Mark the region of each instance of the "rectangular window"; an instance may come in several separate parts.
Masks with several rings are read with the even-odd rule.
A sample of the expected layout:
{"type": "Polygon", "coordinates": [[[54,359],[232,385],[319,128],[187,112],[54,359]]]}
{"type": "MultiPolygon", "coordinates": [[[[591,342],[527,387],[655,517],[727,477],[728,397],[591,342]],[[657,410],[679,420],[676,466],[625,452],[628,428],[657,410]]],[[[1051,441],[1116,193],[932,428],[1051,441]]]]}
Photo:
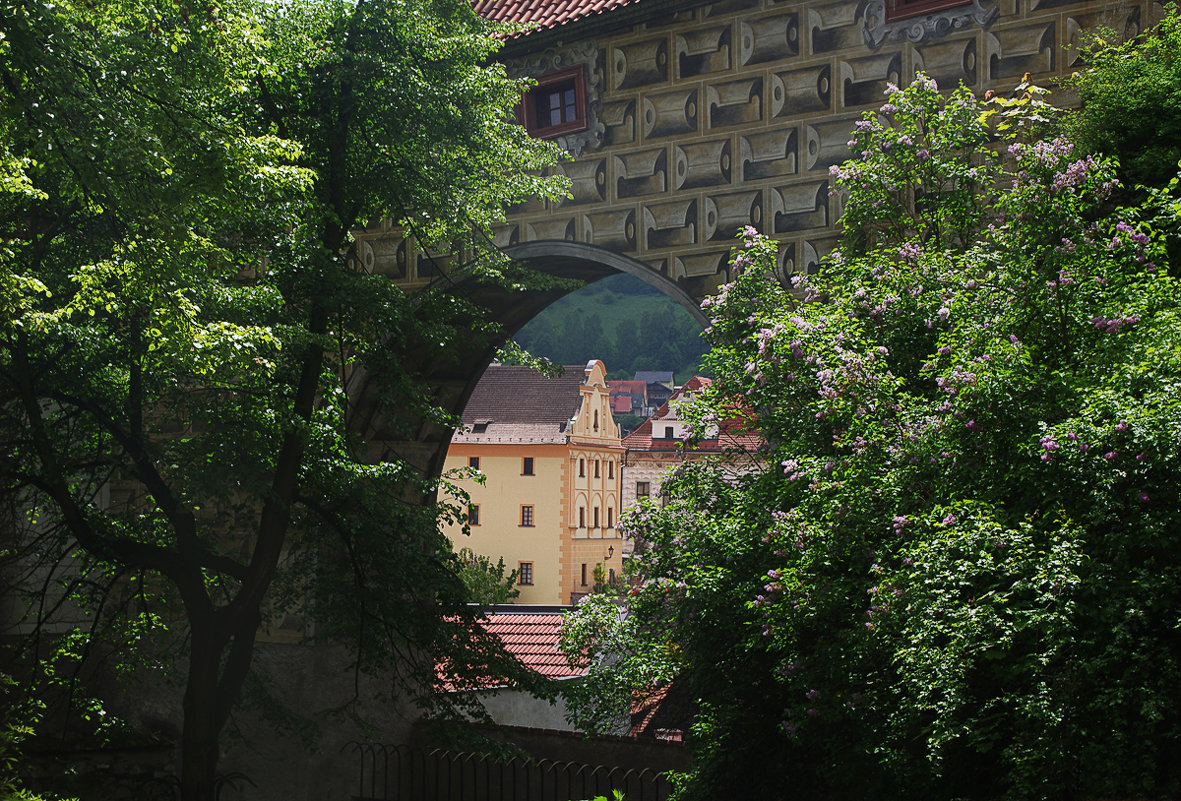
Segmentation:
{"type": "Polygon", "coordinates": [[[523,100],[522,122],[531,135],[540,138],[546,138],[583,130],[588,127],[585,92],[585,68],[581,64],[577,66],[548,74],[539,78],[535,87],[526,94],[523,100]]]}
{"type": "Polygon", "coordinates": [[[600,478],[600,460],[596,459],[594,466],[594,478],[600,478]]]}
{"type": "Polygon", "coordinates": [[[890,21],[912,17],[943,10],[950,8],[969,4],[968,0],[886,0],[886,20],[890,21]]]}
{"type": "Polygon", "coordinates": [[[533,585],[533,562],[520,562],[518,570],[518,584],[523,585],[533,585]]]}
{"type": "Polygon", "coordinates": [[[593,528],[599,528],[599,507],[593,507],[593,528]]]}
{"type": "Polygon", "coordinates": [[[473,456],[468,459],[469,464],[469,468],[476,469],[476,470],[480,469],[480,457],[476,456],[473,456]]]}
{"type": "Polygon", "coordinates": [[[585,508],[580,506],[579,511],[579,528],[585,528],[585,508]]]}
{"type": "Polygon", "coordinates": [[[614,528],[613,509],[609,507],[607,511],[607,526],[610,530],[610,528],[614,528]]]}
{"type": "Polygon", "coordinates": [[[525,527],[532,527],[534,524],[534,507],[531,505],[521,505],[521,519],[520,526],[525,527]]]}
{"type": "Polygon", "coordinates": [[[664,439],[674,439],[674,426],[664,426],[664,439]]]}
{"type": "Polygon", "coordinates": [[[649,482],[636,482],[636,497],[648,497],[649,495],[650,487],[649,482]]]}
{"type": "Polygon", "coordinates": [[[479,505],[473,504],[468,506],[468,524],[471,526],[475,526],[479,525],[479,505]]]}
{"type": "Polygon", "coordinates": [[[614,478],[613,462],[608,460],[607,465],[607,476],[610,480],[614,478]]]}
{"type": "Polygon", "coordinates": [[[534,475],[534,457],[523,457],[522,470],[522,475],[530,476],[534,475]]]}
{"type": "Polygon", "coordinates": [[[581,586],[587,586],[587,564],[582,562],[581,567],[581,586]]]}

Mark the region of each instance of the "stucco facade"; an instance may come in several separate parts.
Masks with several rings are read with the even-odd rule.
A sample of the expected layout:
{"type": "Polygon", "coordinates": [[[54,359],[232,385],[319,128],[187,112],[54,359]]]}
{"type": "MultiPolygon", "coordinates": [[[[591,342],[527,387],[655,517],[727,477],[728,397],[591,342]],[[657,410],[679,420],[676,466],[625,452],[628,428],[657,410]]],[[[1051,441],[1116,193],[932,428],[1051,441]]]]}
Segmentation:
{"type": "Polygon", "coordinates": [[[455,480],[471,497],[467,537],[457,525],[447,532],[457,550],[465,546],[495,561],[503,557],[508,568],[518,570],[519,604],[567,604],[590,588],[596,563],[618,572],[622,565],[622,543],[615,528],[620,508],[622,448],[619,429],[611,414],[604,364],[596,360],[583,367],[566,367],[567,378],[549,380],[522,372],[525,368],[490,367],[464,413],[465,430],[453,435],[444,468],[459,475],[469,468],[479,469],[483,482],[465,476],[455,480]]]}

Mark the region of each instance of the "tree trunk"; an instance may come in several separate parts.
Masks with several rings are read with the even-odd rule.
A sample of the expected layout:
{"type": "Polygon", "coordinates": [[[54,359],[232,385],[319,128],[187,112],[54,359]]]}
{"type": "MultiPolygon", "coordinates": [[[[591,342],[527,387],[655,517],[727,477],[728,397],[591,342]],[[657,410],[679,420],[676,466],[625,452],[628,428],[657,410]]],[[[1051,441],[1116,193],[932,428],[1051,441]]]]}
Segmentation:
{"type": "Polygon", "coordinates": [[[221,725],[219,713],[219,692],[220,666],[225,640],[214,632],[214,623],[199,624],[194,623],[191,635],[191,646],[188,675],[183,703],[183,720],[180,773],[182,801],[214,801],[221,725]]]}

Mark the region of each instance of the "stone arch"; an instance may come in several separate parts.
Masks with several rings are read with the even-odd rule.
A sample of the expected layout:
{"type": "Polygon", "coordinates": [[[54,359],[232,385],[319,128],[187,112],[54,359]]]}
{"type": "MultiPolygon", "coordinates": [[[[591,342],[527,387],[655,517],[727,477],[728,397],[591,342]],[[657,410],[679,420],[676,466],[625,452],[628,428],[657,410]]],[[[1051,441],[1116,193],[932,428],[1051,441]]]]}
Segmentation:
{"type": "MultiPolygon", "coordinates": [[[[616,274],[630,274],[658,289],[691,314],[696,321],[704,327],[708,322],[699,305],[702,298],[690,293],[684,286],[636,259],[592,244],[566,240],[537,240],[515,244],[503,249],[504,253],[514,260],[547,275],[591,283],[616,274]]],[[[421,292],[446,292],[463,298],[486,308],[501,327],[506,340],[551,304],[572,291],[568,289],[517,291],[469,280],[469,273],[463,268],[436,279],[421,292]]],[[[497,342],[489,348],[483,370],[501,343],[497,342]]]]}
{"type": "MultiPolygon", "coordinates": [[[[469,279],[469,274],[462,268],[435,280],[420,292],[447,293],[487,310],[492,321],[500,325],[500,337],[493,339],[475,337],[455,343],[453,357],[445,364],[421,364],[421,373],[440,406],[456,415],[461,413],[477,383],[500,346],[549,305],[574,290],[570,289],[513,290],[469,279]]],[[[621,273],[632,275],[655,287],[688,311],[703,327],[708,323],[697,298],[680,284],[636,259],[592,244],[565,240],[541,240],[516,244],[504,250],[509,257],[547,275],[590,283],[621,273]]],[[[348,384],[351,399],[350,426],[369,442],[369,457],[375,460],[404,459],[428,476],[440,475],[453,430],[430,421],[413,421],[411,436],[405,434],[407,421],[402,421],[397,436],[377,412],[373,375],[359,367],[348,384]]]]}

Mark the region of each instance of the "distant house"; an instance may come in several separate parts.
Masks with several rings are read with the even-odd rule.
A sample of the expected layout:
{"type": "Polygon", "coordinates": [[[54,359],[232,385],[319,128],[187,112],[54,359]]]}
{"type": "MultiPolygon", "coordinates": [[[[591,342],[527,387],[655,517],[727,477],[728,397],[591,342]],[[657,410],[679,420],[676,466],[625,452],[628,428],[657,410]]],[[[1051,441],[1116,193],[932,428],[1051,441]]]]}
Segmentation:
{"type": "Polygon", "coordinates": [[[636,371],[633,380],[646,382],[648,401],[652,409],[658,408],[671,397],[675,389],[674,374],[670,371],[636,371]]]}
{"type": "Polygon", "coordinates": [[[493,365],[487,369],[472,395],[462,416],[464,428],[453,435],[444,470],[476,469],[482,474],[483,483],[464,477],[456,483],[470,494],[467,537],[457,525],[447,532],[457,549],[464,546],[517,570],[521,604],[569,604],[593,587],[595,566],[601,564],[609,576],[622,568],[622,542],[615,528],[620,510],[622,448],[619,428],[613,418],[603,362],[595,360],[584,366],[566,366],[561,376],[550,379],[527,367],[493,365]]]}
{"type": "Polygon", "coordinates": [[[644,416],[650,415],[652,410],[649,404],[647,389],[647,382],[640,380],[615,380],[608,382],[613,412],[618,415],[625,414],[644,416]]]}
{"type": "MultiPolygon", "coordinates": [[[[683,445],[689,427],[679,417],[676,407],[676,400],[700,390],[711,383],[711,379],[695,376],[683,386],[647,420],[623,440],[624,458],[623,509],[629,508],[640,498],[660,495],[662,480],[667,471],[685,460],[710,456],[725,457],[730,468],[738,475],[757,468],[761,440],[753,428],[753,419],[749,413],[738,411],[720,422],[717,428],[692,447],[683,445]]],[[[629,553],[633,543],[627,542],[629,553]]]]}

